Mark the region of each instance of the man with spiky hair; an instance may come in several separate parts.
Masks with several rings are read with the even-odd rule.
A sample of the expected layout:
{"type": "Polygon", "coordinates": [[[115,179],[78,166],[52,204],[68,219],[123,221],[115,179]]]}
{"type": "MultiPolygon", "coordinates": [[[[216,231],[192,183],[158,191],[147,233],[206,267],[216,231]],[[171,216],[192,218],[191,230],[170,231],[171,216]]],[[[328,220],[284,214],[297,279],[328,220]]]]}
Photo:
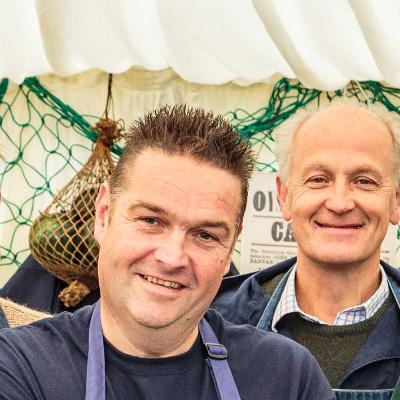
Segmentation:
{"type": "Polygon", "coordinates": [[[226,280],[213,306],[229,321],[240,324],[246,323],[290,337],[306,347],[313,353],[335,390],[338,399],[389,400],[400,371],[400,272],[380,260],[381,245],[389,224],[399,224],[400,184],[400,126],[398,118],[381,106],[360,104],[342,100],[314,110],[301,110],[276,132],[276,153],[279,166],[277,190],[284,219],[291,222],[298,246],[297,259],[291,259],[256,273],[226,280]]]}
{"type": "Polygon", "coordinates": [[[249,326],[235,326],[224,321],[217,313],[207,310],[220,285],[223,275],[228,271],[235,240],[240,232],[253,160],[249,144],[241,139],[224,119],[198,109],[179,106],[162,108],[137,121],[131,129],[124,152],[109,182],[102,185],[96,203],[95,236],[100,246],[98,269],[101,298],[97,305],[83,308],[74,314],[63,313],[52,319],[12,331],[2,331],[0,335],[0,399],[15,400],[50,399],[59,400],[83,399],[87,400],[140,399],[252,400],[263,399],[285,400],[334,399],[329,384],[309,352],[292,341],[272,333],[267,334],[249,326]]]}

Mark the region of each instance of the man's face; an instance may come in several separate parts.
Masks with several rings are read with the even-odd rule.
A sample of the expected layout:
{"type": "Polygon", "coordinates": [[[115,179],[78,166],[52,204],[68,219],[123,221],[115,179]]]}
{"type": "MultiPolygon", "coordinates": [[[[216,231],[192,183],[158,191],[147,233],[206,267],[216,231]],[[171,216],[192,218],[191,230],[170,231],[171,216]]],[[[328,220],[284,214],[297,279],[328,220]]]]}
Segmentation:
{"type": "Polygon", "coordinates": [[[184,156],[171,156],[159,151],[148,149],[139,154],[127,174],[126,187],[114,200],[110,217],[110,195],[108,186],[102,186],[96,206],[95,236],[100,245],[98,269],[102,300],[118,320],[155,328],[161,328],[176,324],[195,327],[218,290],[223,275],[228,271],[236,233],[235,225],[240,205],[240,183],[238,178],[223,170],[184,156]]]}
{"type": "Polygon", "coordinates": [[[393,142],[390,132],[383,122],[362,110],[347,106],[318,112],[307,120],[300,128],[294,140],[291,169],[288,187],[277,180],[279,194],[285,220],[291,220],[295,236],[299,246],[298,254],[299,260],[310,261],[321,265],[344,264],[358,265],[364,261],[379,262],[380,247],[386,233],[389,222],[396,225],[399,221],[399,195],[395,190],[393,142]]]}

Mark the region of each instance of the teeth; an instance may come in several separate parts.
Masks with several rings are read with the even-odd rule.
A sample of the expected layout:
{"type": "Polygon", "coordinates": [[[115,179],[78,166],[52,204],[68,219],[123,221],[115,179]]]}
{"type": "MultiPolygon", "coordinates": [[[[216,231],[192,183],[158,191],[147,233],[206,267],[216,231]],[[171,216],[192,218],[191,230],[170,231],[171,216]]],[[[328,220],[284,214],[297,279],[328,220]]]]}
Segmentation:
{"type": "Polygon", "coordinates": [[[178,283],[170,281],[159,279],[158,278],[146,275],[142,275],[144,279],[148,280],[150,282],[167,287],[170,287],[176,289],[180,288],[182,285],[178,283]]]}
{"type": "Polygon", "coordinates": [[[320,226],[326,228],[352,228],[359,229],[363,226],[359,225],[353,225],[339,226],[335,226],[323,224],[317,224],[320,226]]]}

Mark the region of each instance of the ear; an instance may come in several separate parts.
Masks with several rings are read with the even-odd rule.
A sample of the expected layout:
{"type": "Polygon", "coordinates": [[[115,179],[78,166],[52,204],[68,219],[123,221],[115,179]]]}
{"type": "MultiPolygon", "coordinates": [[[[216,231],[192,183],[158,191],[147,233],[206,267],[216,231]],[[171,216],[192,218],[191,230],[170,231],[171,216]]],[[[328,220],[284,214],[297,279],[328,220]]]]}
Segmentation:
{"type": "Polygon", "coordinates": [[[100,188],[95,204],[96,212],[94,232],[94,237],[101,246],[101,244],[109,223],[110,196],[110,191],[108,183],[103,183],[100,188]]]}
{"type": "Polygon", "coordinates": [[[396,198],[394,202],[390,218],[390,222],[394,225],[398,224],[400,220],[400,188],[396,188],[396,198]]]}
{"type": "Polygon", "coordinates": [[[230,251],[230,256],[229,256],[225,266],[224,269],[223,275],[225,275],[229,272],[230,268],[230,265],[232,261],[232,257],[236,243],[242,231],[243,226],[241,223],[237,228],[235,234],[232,245],[230,251]]]}
{"type": "Polygon", "coordinates": [[[290,208],[289,209],[288,199],[288,195],[287,197],[288,191],[287,186],[284,185],[279,176],[277,176],[276,179],[276,185],[278,197],[283,217],[286,221],[290,221],[291,217],[290,208]]]}
{"type": "Polygon", "coordinates": [[[228,273],[230,269],[230,265],[232,260],[232,256],[233,255],[229,256],[225,266],[224,268],[223,275],[224,276],[228,273]]]}
{"type": "Polygon", "coordinates": [[[243,228],[243,224],[241,223],[237,228],[236,232],[235,233],[235,237],[234,244],[235,244],[239,237],[241,233],[243,228]]]}

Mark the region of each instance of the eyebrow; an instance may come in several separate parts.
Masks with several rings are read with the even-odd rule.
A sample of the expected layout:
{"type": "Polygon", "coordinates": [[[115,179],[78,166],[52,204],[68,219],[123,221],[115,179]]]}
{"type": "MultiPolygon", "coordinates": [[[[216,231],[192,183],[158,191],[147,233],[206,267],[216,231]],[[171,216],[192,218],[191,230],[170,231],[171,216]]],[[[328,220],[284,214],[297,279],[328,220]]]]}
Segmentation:
{"type": "MultiPolygon", "coordinates": [[[[346,172],[347,175],[361,174],[365,173],[369,173],[373,174],[376,178],[382,180],[383,178],[382,174],[377,170],[373,168],[372,168],[368,165],[361,165],[349,173],[346,172]]],[[[319,170],[326,173],[330,174],[330,169],[323,165],[324,164],[316,163],[312,163],[305,168],[302,174],[303,176],[306,175],[313,170],[319,170]]]]}
{"type": "MultiPolygon", "coordinates": [[[[139,201],[130,205],[128,209],[129,213],[131,213],[140,208],[146,209],[152,212],[166,216],[172,215],[171,213],[161,207],[148,202],[143,201],[139,201]]],[[[200,221],[196,221],[195,225],[208,228],[214,228],[223,229],[226,236],[229,237],[231,230],[226,222],[220,221],[198,220],[200,221]]]]}
{"type": "Polygon", "coordinates": [[[155,212],[161,214],[168,214],[167,211],[160,207],[148,202],[138,201],[140,202],[135,202],[130,205],[128,209],[129,212],[132,212],[139,208],[145,208],[153,212],[155,212]]]}

